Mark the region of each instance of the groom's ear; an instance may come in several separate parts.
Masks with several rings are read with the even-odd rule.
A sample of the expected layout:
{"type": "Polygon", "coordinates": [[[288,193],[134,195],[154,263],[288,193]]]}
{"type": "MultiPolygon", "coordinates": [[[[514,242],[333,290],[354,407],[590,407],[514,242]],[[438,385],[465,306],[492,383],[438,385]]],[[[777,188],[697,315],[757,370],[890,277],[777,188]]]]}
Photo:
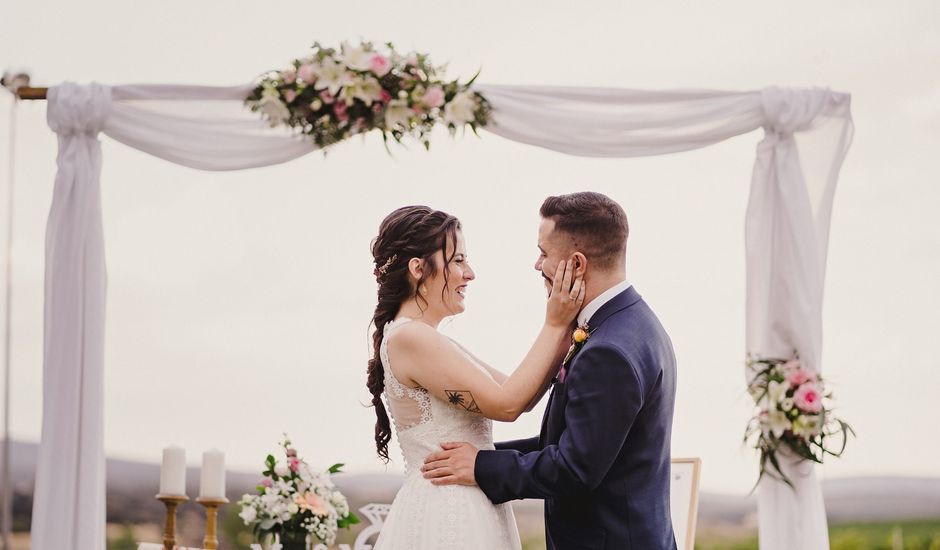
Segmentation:
{"type": "Polygon", "coordinates": [[[574,264],[574,269],[573,273],[574,277],[583,276],[586,271],[588,262],[586,257],[583,253],[579,252],[575,252],[572,257],[574,264]]]}

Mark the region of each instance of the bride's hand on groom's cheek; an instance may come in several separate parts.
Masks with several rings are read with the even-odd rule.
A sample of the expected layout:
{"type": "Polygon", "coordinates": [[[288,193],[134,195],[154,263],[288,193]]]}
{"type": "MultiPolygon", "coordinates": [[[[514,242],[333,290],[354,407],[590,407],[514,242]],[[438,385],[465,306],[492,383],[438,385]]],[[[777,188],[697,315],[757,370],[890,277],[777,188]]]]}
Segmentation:
{"type": "Polygon", "coordinates": [[[435,485],[476,485],[474,474],[475,461],[478,449],[470,443],[461,442],[457,443],[441,443],[442,451],[429,455],[421,469],[423,476],[435,485]]]}

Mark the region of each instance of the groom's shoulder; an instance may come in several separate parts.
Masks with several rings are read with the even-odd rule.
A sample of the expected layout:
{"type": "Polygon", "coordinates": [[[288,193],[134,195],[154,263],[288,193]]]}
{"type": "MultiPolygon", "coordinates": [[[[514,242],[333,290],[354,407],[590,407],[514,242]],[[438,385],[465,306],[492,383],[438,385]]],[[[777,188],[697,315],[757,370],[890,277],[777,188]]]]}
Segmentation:
{"type": "Polygon", "coordinates": [[[655,349],[672,346],[671,340],[659,319],[653,311],[642,298],[631,305],[613,313],[598,328],[597,332],[598,340],[613,342],[622,349],[624,354],[629,358],[634,358],[638,354],[644,355],[655,349]]]}

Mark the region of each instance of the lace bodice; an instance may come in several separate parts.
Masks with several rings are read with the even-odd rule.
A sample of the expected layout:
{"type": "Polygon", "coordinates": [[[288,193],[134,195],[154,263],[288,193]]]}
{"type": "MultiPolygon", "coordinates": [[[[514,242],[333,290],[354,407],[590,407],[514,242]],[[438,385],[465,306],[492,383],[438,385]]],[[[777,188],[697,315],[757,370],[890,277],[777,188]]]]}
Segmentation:
{"type": "MultiPolygon", "coordinates": [[[[385,388],[384,394],[401,448],[405,464],[406,476],[416,472],[429,454],[440,450],[440,443],[448,441],[467,441],[482,449],[493,449],[492,432],[492,421],[477,413],[471,413],[463,409],[455,407],[436,397],[423,388],[412,388],[401,383],[395,376],[388,354],[388,343],[398,328],[413,320],[402,317],[388,323],[385,327],[383,339],[380,346],[380,358],[383,364],[385,388]]],[[[477,367],[489,377],[488,372],[481,367],[477,367]]]]}

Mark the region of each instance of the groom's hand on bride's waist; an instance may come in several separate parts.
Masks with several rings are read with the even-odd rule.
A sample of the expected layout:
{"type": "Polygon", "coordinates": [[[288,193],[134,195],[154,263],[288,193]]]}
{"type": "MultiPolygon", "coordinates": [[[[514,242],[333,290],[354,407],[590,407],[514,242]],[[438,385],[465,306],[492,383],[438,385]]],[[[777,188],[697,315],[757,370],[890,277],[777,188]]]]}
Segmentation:
{"type": "Polygon", "coordinates": [[[421,468],[422,475],[434,485],[476,485],[474,474],[475,462],[478,450],[474,445],[466,442],[449,443],[441,443],[442,451],[430,454],[421,468]]]}

